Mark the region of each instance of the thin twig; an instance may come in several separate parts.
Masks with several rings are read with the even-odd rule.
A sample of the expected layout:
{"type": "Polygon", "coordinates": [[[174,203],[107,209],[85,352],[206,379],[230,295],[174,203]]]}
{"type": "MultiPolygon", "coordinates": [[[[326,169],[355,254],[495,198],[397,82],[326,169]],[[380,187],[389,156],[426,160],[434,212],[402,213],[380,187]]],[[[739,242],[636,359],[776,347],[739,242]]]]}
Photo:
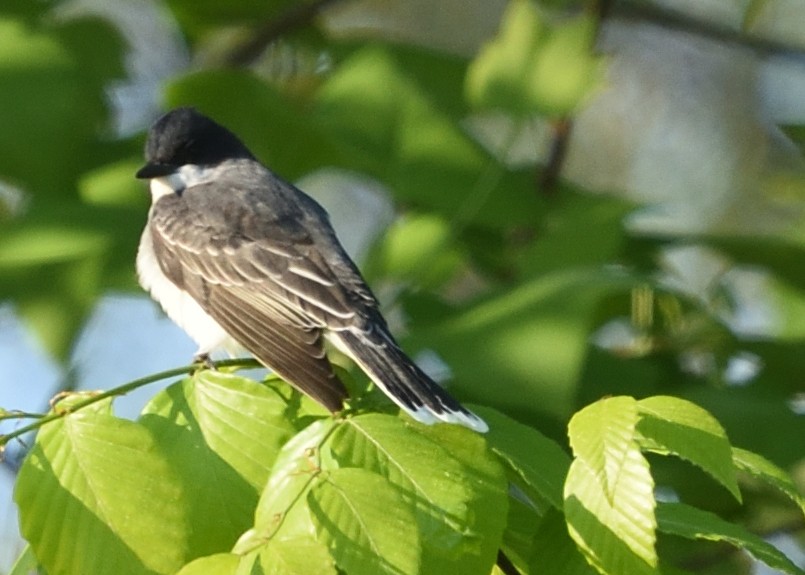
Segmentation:
{"type": "Polygon", "coordinates": [[[268,21],[256,29],[252,37],[246,42],[232,50],[224,59],[225,65],[235,67],[247,66],[255,61],[270,43],[284,35],[296,29],[306,25],[316,17],[323,9],[340,0],[314,0],[316,1],[297,4],[279,16],[268,21]]]}
{"type": "MultiPolygon", "coordinates": [[[[144,386],[157,381],[191,373],[199,369],[198,363],[164,371],[131,381],[122,385],[93,395],[77,402],[68,409],[55,410],[41,417],[35,421],[19,428],[10,433],[0,436],[0,447],[4,446],[14,438],[20,437],[68,414],[76,412],[91,405],[112,397],[123,395],[144,386]]],[[[234,367],[249,368],[261,366],[256,360],[249,358],[241,359],[221,360],[214,363],[215,368],[234,367]]]]}
{"type": "Polygon", "coordinates": [[[37,419],[45,416],[47,414],[41,413],[26,412],[17,410],[13,410],[3,413],[0,417],[0,421],[8,420],[21,419],[37,419]]]}
{"type": "Polygon", "coordinates": [[[564,166],[571,135],[572,125],[572,119],[567,116],[557,119],[552,122],[550,128],[552,133],[551,142],[551,149],[545,166],[538,176],[538,191],[545,196],[554,196],[557,189],[562,169],[564,166]]]}
{"type": "Polygon", "coordinates": [[[673,10],[638,0],[619,0],[611,7],[611,15],[630,20],[654,23],[661,26],[695,34],[721,42],[727,42],[746,47],[761,55],[778,54],[801,55],[805,54],[805,49],[800,45],[782,42],[754,35],[751,31],[739,30],[728,26],[691,17],[680,11],[673,10]]]}

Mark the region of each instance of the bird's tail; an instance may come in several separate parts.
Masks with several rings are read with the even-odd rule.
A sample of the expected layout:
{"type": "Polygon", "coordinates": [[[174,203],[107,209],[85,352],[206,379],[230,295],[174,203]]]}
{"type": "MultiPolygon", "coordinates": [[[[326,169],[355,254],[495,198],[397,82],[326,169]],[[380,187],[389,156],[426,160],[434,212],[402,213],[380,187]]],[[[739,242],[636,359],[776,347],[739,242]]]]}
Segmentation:
{"type": "Polygon", "coordinates": [[[351,357],[372,380],[396,403],[418,421],[428,424],[443,422],[459,424],[482,433],[487,431],[488,427],[484,421],[464,407],[426,374],[408,357],[389,334],[374,332],[372,340],[361,332],[345,330],[329,334],[330,338],[337,347],[351,357]]]}

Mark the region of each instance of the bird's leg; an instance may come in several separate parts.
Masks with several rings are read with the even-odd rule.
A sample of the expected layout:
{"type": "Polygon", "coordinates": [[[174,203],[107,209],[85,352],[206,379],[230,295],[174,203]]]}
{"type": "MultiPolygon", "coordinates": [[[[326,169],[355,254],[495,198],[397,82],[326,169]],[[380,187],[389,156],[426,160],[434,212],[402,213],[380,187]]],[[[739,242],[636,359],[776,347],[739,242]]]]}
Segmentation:
{"type": "Polygon", "coordinates": [[[199,370],[206,369],[215,370],[216,368],[215,364],[210,358],[209,353],[197,353],[193,359],[193,364],[197,365],[199,370]]]}

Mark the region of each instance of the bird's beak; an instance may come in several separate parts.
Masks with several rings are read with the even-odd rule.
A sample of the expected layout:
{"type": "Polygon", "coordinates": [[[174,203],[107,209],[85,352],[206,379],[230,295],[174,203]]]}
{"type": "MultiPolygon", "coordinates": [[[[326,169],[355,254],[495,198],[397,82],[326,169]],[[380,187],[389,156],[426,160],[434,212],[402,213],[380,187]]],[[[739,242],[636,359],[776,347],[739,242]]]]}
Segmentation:
{"type": "Polygon", "coordinates": [[[135,177],[139,179],[147,179],[170,175],[176,171],[176,166],[169,164],[150,162],[146,164],[136,172],[135,177]]]}

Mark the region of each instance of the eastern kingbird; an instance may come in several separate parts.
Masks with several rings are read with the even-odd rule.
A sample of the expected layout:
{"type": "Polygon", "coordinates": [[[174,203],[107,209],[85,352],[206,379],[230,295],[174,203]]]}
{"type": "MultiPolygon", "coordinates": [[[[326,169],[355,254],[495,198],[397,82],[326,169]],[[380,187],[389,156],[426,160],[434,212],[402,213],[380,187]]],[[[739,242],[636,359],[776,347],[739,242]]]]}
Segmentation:
{"type": "Polygon", "coordinates": [[[263,166],[232,132],[191,108],[177,108],[158,119],[150,129],[145,149],[146,164],[135,177],[150,180],[152,203],[136,257],[139,282],[161,305],[167,314],[199,344],[198,355],[204,357],[215,348],[237,349],[240,345],[279,376],[332,411],[341,410],[347,392],[325,355],[324,338],[352,358],[382,391],[417,420],[426,423],[444,422],[460,424],[484,433],[487,424],[465,408],[425,374],[398,346],[379,310],[378,302],[336,237],[326,212],[316,201],[263,166]]]}

